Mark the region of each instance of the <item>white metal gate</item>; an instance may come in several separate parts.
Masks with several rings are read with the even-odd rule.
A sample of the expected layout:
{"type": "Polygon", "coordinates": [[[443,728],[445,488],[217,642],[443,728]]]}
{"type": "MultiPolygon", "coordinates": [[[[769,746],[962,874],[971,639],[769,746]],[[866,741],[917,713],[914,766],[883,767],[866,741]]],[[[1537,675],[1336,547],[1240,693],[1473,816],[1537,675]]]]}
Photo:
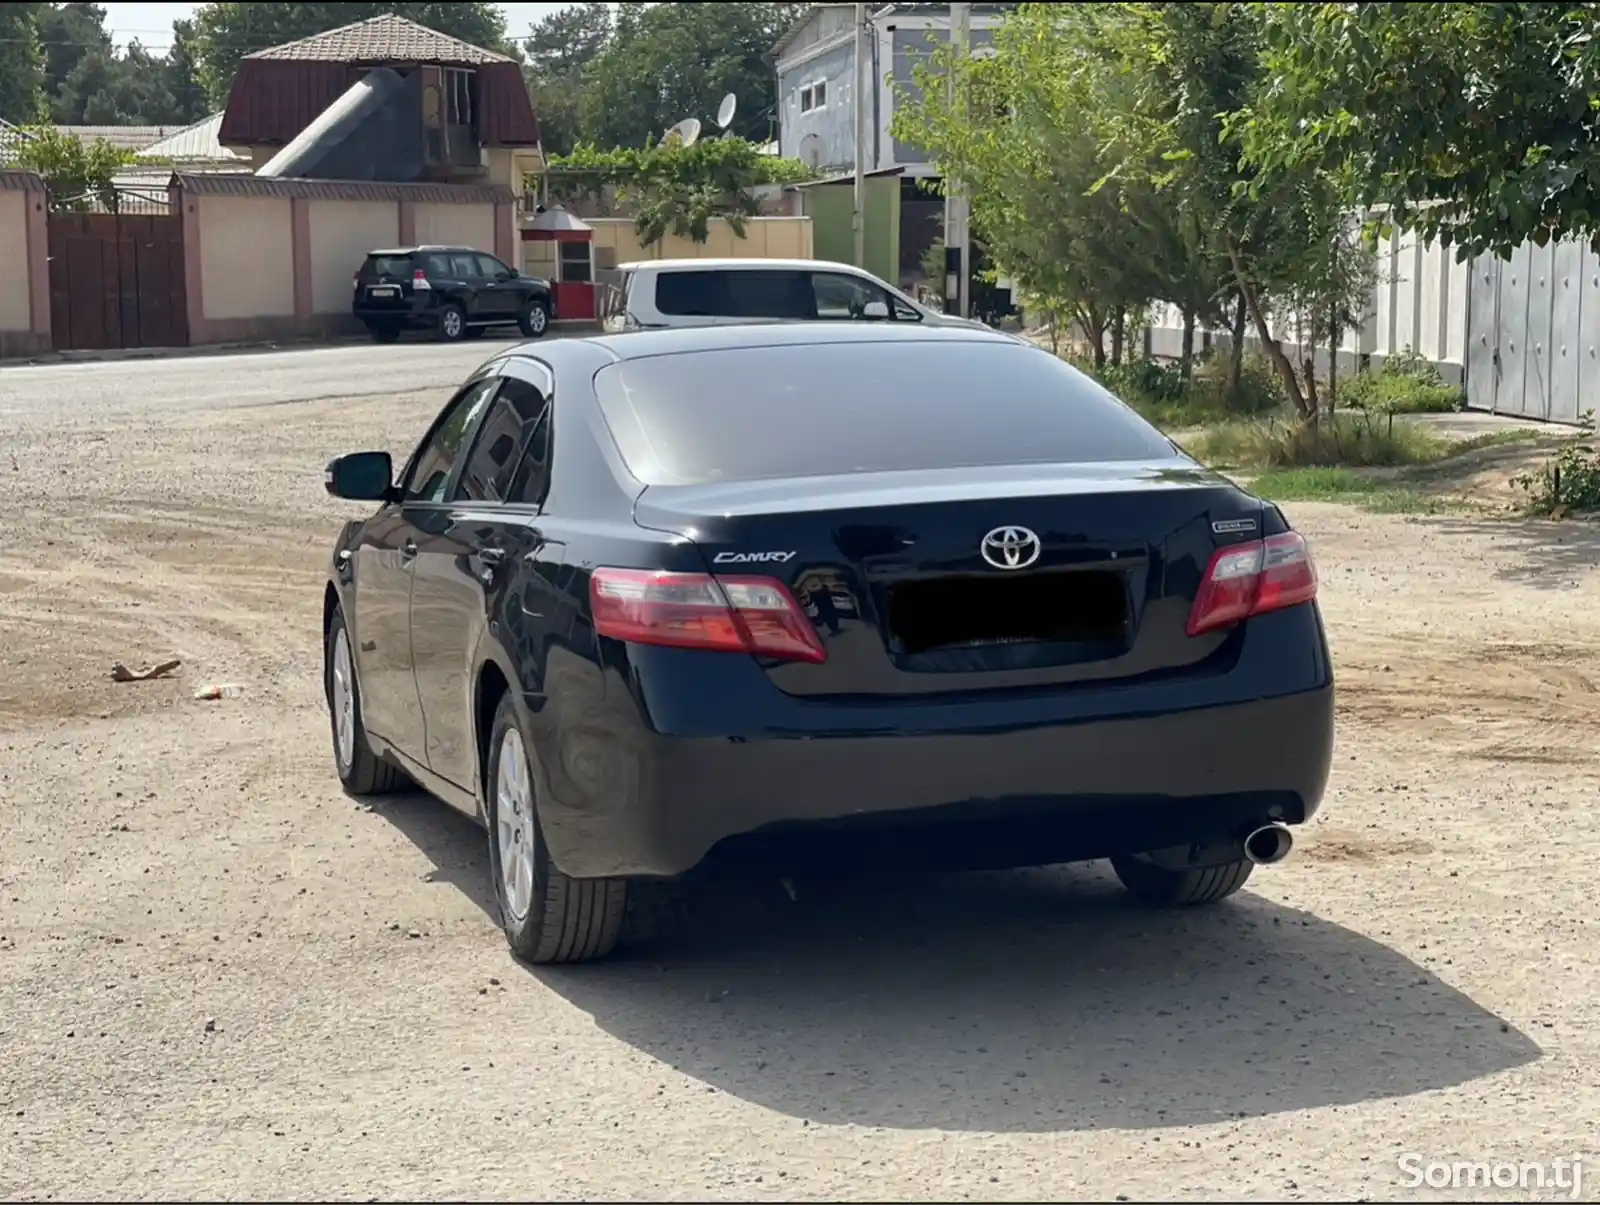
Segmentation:
{"type": "Polygon", "coordinates": [[[1486,254],[1473,260],[1468,295],[1467,404],[1470,408],[1564,423],[1577,423],[1582,415],[1600,408],[1600,258],[1583,243],[1567,239],[1541,248],[1526,242],[1506,261],[1486,254]]]}

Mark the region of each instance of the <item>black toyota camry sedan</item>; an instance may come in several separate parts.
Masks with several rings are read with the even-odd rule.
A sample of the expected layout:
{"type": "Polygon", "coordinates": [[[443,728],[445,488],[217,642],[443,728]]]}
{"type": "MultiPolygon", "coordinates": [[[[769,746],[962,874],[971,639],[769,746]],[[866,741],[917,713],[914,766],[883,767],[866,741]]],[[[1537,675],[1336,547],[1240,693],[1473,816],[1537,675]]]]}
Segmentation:
{"type": "Polygon", "coordinates": [[[1333,741],[1333,681],[1308,547],[1276,508],[1199,465],[1103,388],[1048,353],[1009,336],[973,329],[806,324],[691,328],[524,345],[484,363],[448,402],[397,476],[386,451],[353,452],[327,465],[328,491],[378,508],[342,529],[325,591],[326,689],[337,772],[349,792],[370,795],[412,781],[478,819],[489,831],[489,863],[510,947],[532,963],[593,959],[616,945],[629,893],[707,862],[1005,867],[1105,858],[1135,897],[1167,905],[1207,904],[1237,892],[1256,865],[1280,860],[1323,797],[1333,741]]]}

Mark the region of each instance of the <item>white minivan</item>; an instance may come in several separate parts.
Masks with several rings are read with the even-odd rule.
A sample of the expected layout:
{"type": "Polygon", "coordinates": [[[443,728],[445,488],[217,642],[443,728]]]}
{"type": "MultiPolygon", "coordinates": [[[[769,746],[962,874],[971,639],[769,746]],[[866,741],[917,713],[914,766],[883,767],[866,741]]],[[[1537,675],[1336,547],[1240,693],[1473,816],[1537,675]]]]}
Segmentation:
{"type": "Polygon", "coordinates": [[[983,326],[979,323],[928,309],[877,277],[851,265],[827,261],[754,258],[641,260],[619,266],[620,286],[603,318],[608,331],[730,324],[753,321],[862,320],[922,322],[938,325],[983,326]]]}

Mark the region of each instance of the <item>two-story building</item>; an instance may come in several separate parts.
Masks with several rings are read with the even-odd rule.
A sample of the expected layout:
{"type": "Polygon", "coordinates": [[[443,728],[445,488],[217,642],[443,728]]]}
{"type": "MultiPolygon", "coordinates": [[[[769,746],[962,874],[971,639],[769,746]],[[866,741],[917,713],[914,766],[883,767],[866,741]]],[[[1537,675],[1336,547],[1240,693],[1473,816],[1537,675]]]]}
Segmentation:
{"type": "MultiPolygon", "coordinates": [[[[804,210],[813,220],[816,255],[849,262],[853,255],[853,179],[858,151],[855,144],[857,99],[867,106],[865,145],[859,149],[869,179],[866,222],[867,269],[910,289],[922,278],[922,259],[942,231],[943,201],[926,183],[939,175],[925,150],[894,137],[893,118],[901,98],[918,95],[917,70],[951,35],[951,4],[868,5],[864,74],[856,70],[855,3],[813,4],[775,46],[780,155],[801,160],[819,172],[822,181],[802,187],[804,210]],[[856,80],[870,81],[859,89],[856,80]]],[[[1005,5],[971,4],[968,42],[975,55],[991,44],[1005,5]]]]}

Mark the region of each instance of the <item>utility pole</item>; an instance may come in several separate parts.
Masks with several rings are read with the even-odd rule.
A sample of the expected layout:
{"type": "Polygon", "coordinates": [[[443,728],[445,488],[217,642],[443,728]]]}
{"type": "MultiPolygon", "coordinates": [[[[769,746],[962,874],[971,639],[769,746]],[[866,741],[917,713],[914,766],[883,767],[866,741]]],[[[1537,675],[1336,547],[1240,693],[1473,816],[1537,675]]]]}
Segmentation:
{"type": "MultiPolygon", "coordinates": [[[[966,318],[970,312],[970,239],[968,229],[968,205],[964,187],[958,182],[947,177],[945,181],[946,201],[945,211],[946,311],[966,318]]],[[[964,64],[970,52],[970,3],[952,3],[950,7],[951,39],[957,48],[959,59],[964,64]]],[[[958,97],[954,72],[948,82],[949,102],[953,108],[958,97]]]]}
{"type": "Polygon", "coordinates": [[[854,178],[853,211],[854,265],[865,270],[865,164],[867,105],[868,88],[865,82],[868,77],[866,54],[867,3],[855,3],[853,108],[854,106],[854,178]]]}

